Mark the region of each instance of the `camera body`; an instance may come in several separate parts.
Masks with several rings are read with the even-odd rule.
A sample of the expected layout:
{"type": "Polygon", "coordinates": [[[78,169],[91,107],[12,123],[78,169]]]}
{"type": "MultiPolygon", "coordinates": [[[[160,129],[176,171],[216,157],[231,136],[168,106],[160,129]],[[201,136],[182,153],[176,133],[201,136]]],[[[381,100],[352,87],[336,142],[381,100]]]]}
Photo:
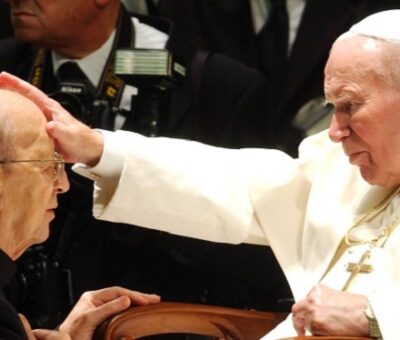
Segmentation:
{"type": "Polygon", "coordinates": [[[147,136],[158,136],[164,119],[168,115],[170,91],[182,85],[186,74],[186,68],[168,50],[138,49],[121,49],[116,51],[113,64],[114,75],[107,75],[101,82],[105,88],[96,91],[86,78],[61,81],[59,91],[50,95],[79,120],[94,128],[113,130],[116,115],[120,114],[129,120],[129,129],[147,136]],[[126,85],[137,87],[137,95],[132,96],[130,110],[120,109],[115,93],[121,91],[117,97],[122,95],[123,85],[114,86],[119,81],[114,79],[122,79],[126,85]]]}
{"type": "Polygon", "coordinates": [[[78,93],[74,90],[83,86],[79,82],[73,83],[69,82],[64,84],[60,91],[50,94],[50,97],[57,101],[69,112],[76,118],[92,128],[112,129],[115,116],[119,109],[115,107],[106,99],[97,99],[91,94],[85,92],[81,93],[78,93]]]}

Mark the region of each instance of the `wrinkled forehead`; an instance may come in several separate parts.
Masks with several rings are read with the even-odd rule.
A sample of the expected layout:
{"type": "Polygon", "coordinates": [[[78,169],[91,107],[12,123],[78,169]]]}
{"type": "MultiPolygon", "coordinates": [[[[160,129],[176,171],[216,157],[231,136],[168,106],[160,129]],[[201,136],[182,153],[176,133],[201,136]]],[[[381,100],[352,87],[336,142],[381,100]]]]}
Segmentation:
{"type": "Polygon", "coordinates": [[[46,131],[46,120],[42,112],[37,105],[27,98],[15,92],[5,89],[0,89],[0,132],[4,135],[15,150],[36,147],[37,141],[44,146],[54,143],[47,134],[46,131]]]}
{"type": "Polygon", "coordinates": [[[325,68],[324,89],[326,101],[332,101],[347,98],[348,95],[353,96],[356,92],[359,96],[367,87],[370,90],[378,86],[384,87],[388,85],[385,76],[389,71],[388,67],[384,65],[384,57],[385,50],[381,48],[380,43],[374,39],[358,36],[336,42],[333,47],[325,68]]]}
{"type": "Polygon", "coordinates": [[[338,39],[332,46],[328,60],[326,64],[325,71],[326,74],[338,70],[345,68],[349,68],[356,71],[362,67],[371,66],[367,67],[372,69],[379,64],[386,49],[384,42],[373,38],[359,35],[351,36],[342,39],[338,39]]]}
{"type": "Polygon", "coordinates": [[[325,69],[325,83],[330,77],[343,76],[348,76],[353,80],[368,81],[368,80],[398,87],[397,81],[399,77],[398,56],[400,52],[400,45],[391,43],[387,41],[360,35],[355,35],[344,39],[340,39],[335,42],[331,50],[325,69]]]}

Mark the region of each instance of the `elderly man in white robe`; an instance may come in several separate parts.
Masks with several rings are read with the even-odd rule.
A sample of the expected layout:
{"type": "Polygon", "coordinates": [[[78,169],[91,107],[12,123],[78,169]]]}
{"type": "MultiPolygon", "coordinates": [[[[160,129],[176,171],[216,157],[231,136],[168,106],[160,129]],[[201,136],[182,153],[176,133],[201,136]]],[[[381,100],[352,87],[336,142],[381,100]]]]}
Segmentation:
{"type": "Polygon", "coordinates": [[[77,171],[95,180],[94,215],[101,219],[134,224],[191,237],[226,243],[262,243],[271,246],[288,279],[296,301],[288,319],[267,335],[265,339],[294,336],[298,334],[371,336],[388,340],[398,340],[400,333],[397,310],[400,303],[400,101],[400,32],[397,28],[400,21],[400,9],[373,14],[354,26],[334,43],[325,71],[325,92],[327,102],[334,106],[334,114],[329,130],[308,138],[301,144],[299,159],[293,159],[279,151],[255,149],[230,150],[212,147],[193,142],[163,138],[148,138],[129,132],[111,132],[91,130],[71,117],[58,105],[28,85],[5,74],[0,77],[0,82],[29,95],[40,105],[47,108],[50,121],[47,128],[66,160],[79,163],[75,167],[77,171]]]}

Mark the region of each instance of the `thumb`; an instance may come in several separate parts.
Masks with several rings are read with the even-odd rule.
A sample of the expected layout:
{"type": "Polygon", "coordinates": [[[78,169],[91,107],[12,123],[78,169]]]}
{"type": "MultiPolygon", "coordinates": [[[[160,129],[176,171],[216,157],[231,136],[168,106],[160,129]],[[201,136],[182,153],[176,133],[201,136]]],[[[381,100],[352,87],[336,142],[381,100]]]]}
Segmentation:
{"type": "MultiPolygon", "coordinates": [[[[128,308],[131,304],[130,300],[127,296],[123,296],[116,299],[106,303],[92,310],[85,312],[85,315],[81,315],[77,320],[66,326],[68,328],[68,332],[73,339],[92,339],[93,333],[98,325],[105,320],[110,317],[128,308]]],[[[65,329],[64,324],[60,327],[65,329]]]]}
{"type": "Polygon", "coordinates": [[[47,130],[50,135],[55,139],[66,138],[68,138],[70,133],[68,127],[60,122],[55,120],[54,120],[47,122],[47,130]]]}
{"type": "Polygon", "coordinates": [[[78,119],[74,117],[72,113],[68,111],[59,103],[55,101],[54,102],[47,104],[43,110],[47,118],[48,117],[52,117],[49,120],[57,121],[62,123],[66,125],[70,125],[77,122],[79,120],[78,119]]]}
{"type": "Polygon", "coordinates": [[[36,340],[71,340],[71,338],[69,334],[64,332],[60,332],[51,330],[43,329],[37,329],[33,330],[33,332],[36,337],[36,340]]]}
{"type": "Polygon", "coordinates": [[[24,329],[27,336],[28,340],[36,340],[36,338],[32,331],[31,327],[26,317],[22,314],[18,314],[21,321],[24,329]]]}
{"type": "Polygon", "coordinates": [[[73,163],[77,162],[77,157],[71,155],[69,151],[70,145],[70,141],[73,140],[72,135],[64,125],[59,122],[55,121],[51,121],[47,123],[46,130],[50,137],[54,139],[55,145],[56,150],[61,153],[64,160],[69,163],[73,163]]]}

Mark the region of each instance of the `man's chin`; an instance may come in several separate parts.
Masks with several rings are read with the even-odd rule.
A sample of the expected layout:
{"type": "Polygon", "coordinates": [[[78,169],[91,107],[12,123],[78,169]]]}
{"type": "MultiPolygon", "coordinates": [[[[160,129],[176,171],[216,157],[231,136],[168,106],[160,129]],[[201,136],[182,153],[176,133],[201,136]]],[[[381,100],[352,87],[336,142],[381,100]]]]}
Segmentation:
{"type": "Polygon", "coordinates": [[[33,29],[30,29],[26,27],[21,27],[19,28],[15,28],[14,30],[14,34],[17,39],[24,42],[31,43],[35,44],[40,42],[41,40],[41,38],[37,35],[33,29]]]}
{"type": "Polygon", "coordinates": [[[43,223],[40,230],[40,234],[38,235],[37,236],[35,244],[39,244],[45,242],[49,237],[50,230],[49,223],[48,221],[47,221],[43,223]]]}
{"type": "Polygon", "coordinates": [[[376,176],[373,175],[373,173],[369,167],[363,166],[359,166],[361,176],[362,176],[365,181],[372,185],[379,185],[377,182],[376,176]]]}
{"type": "Polygon", "coordinates": [[[364,167],[360,166],[360,172],[363,179],[371,185],[375,185],[388,188],[391,188],[397,185],[399,185],[400,181],[395,179],[393,176],[385,175],[378,176],[377,171],[373,171],[370,167],[364,167]]]}

